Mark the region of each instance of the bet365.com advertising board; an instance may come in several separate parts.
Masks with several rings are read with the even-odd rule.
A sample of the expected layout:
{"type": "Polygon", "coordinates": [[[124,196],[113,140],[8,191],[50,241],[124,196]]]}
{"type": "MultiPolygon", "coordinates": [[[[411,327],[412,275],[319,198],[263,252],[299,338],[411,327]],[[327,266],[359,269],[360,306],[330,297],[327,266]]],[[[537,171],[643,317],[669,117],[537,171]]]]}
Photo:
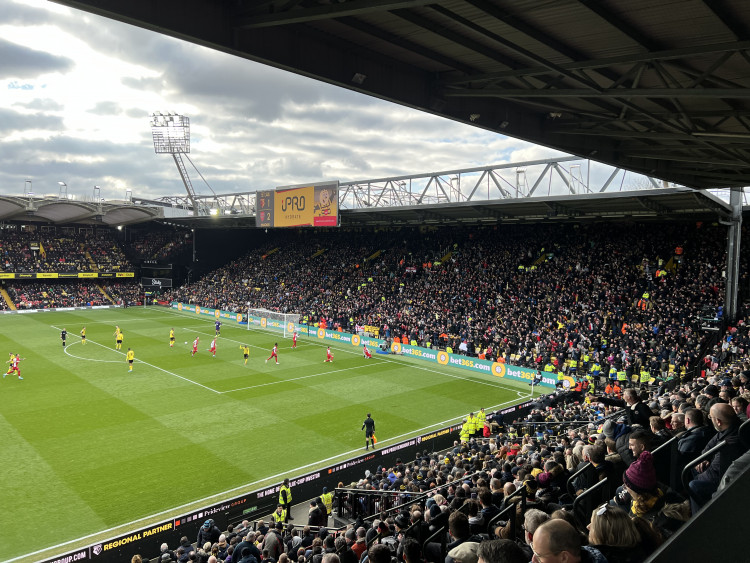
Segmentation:
{"type": "MultiPolygon", "coordinates": [[[[390,352],[398,355],[409,356],[425,361],[453,367],[477,373],[481,373],[514,381],[529,382],[536,376],[536,370],[500,362],[494,362],[434,349],[393,342],[390,346],[390,352]]],[[[333,341],[358,347],[366,344],[374,354],[385,342],[381,339],[289,322],[285,328],[284,321],[251,315],[246,322],[252,327],[281,331],[285,329],[289,335],[296,330],[301,336],[312,336],[324,341],[333,341]]],[[[172,308],[218,319],[230,319],[239,323],[244,322],[242,313],[234,313],[182,303],[172,303],[172,308]]],[[[552,375],[544,371],[540,386],[554,388],[556,382],[552,375]]]]}

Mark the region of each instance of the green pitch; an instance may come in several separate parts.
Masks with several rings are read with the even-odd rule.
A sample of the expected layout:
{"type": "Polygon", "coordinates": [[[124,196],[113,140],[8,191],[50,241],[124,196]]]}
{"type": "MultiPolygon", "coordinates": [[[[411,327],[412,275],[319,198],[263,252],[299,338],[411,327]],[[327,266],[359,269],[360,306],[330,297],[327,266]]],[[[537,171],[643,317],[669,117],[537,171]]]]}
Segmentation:
{"type": "Polygon", "coordinates": [[[279,334],[223,324],[215,358],[207,351],[214,334],[213,321],[161,308],[0,315],[0,354],[21,353],[22,381],[10,375],[0,380],[0,506],[0,561],[89,535],[119,526],[135,527],[134,521],[194,502],[209,504],[219,500],[214,495],[237,496],[236,488],[256,489],[263,481],[274,482],[364,451],[362,421],[370,411],[376,421],[379,445],[388,445],[435,427],[442,427],[483,406],[488,409],[513,404],[529,394],[529,386],[406,358],[374,354],[371,360],[363,358],[361,348],[333,344],[334,362],[324,363],[326,343],[301,335],[296,350],[279,334]],[[115,351],[114,326],[119,325],[124,332],[123,350],[115,351]],[[264,362],[275,342],[279,343],[279,365],[264,362]],[[136,354],[132,373],[124,356],[130,346],[136,354]],[[250,345],[250,358],[245,366],[240,344],[250,345]],[[192,341],[200,335],[199,353],[191,357],[192,341]],[[61,346],[60,329],[68,330],[67,348],[61,346]],[[176,345],[169,348],[169,329],[175,328],[176,345]],[[85,325],[88,342],[83,346],[79,333],[85,325]]]}

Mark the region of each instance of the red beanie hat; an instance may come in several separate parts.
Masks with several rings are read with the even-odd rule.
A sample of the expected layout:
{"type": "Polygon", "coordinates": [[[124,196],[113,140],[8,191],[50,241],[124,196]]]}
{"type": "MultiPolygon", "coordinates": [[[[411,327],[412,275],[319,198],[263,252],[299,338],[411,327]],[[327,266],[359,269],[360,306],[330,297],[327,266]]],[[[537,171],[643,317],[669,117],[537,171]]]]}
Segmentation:
{"type": "Polygon", "coordinates": [[[653,492],[657,487],[657,483],[656,472],[652,455],[647,451],[643,451],[637,460],[632,463],[625,471],[623,477],[623,481],[626,486],[637,493],[646,493],[653,492]]]}

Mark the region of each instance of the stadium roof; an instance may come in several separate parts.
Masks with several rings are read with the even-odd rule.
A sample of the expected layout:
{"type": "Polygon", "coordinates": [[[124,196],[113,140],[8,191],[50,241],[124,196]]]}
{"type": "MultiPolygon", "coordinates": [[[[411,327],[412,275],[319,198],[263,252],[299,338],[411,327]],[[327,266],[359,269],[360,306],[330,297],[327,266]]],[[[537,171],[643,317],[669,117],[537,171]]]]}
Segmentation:
{"type": "MultiPolygon", "coordinates": [[[[652,220],[684,220],[707,221],[728,220],[731,216],[731,208],[729,204],[707,191],[698,191],[687,188],[663,188],[644,190],[556,196],[531,197],[463,202],[451,202],[442,204],[344,209],[340,211],[340,222],[342,226],[354,227],[361,226],[426,225],[435,224],[485,224],[551,221],[589,221],[607,219],[647,221],[652,220]]],[[[255,226],[255,215],[231,214],[215,216],[165,218],[169,223],[192,228],[249,228],[255,226]]]]}
{"type": "Polygon", "coordinates": [[[113,226],[125,225],[149,221],[164,217],[163,209],[155,206],[147,206],[135,205],[129,202],[101,202],[101,203],[61,199],[57,197],[44,198],[0,196],[0,220],[7,221],[15,221],[40,222],[58,224],[91,224],[113,226]]]}
{"type": "Polygon", "coordinates": [[[285,1],[263,0],[186,0],[178,4],[148,0],[57,0],[65,4],[426,111],[693,188],[750,186],[750,3],[746,0],[437,0],[301,0],[285,1]]]}

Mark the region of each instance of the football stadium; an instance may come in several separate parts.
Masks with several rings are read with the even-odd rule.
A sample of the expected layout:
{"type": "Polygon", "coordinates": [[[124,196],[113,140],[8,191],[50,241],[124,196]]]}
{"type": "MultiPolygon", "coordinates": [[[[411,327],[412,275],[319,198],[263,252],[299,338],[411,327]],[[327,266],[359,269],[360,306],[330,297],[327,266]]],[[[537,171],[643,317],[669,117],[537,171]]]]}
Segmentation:
{"type": "Polygon", "coordinates": [[[750,283],[744,186],[750,184],[750,78],[750,6],[740,2],[571,2],[566,4],[504,1],[287,3],[187,1],[179,14],[161,2],[63,1],[70,6],[491,131],[550,146],[570,155],[430,172],[345,181],[313,178],[302,184],[207,195],[194,187],[189,172],[190,117],[170,110],[149,115],[154,152],[172,156],[181,192],[154,197],[128,191],[125,199],[75,198],[61,181],[58,195],[43,195],[26,180],[23,194],[0,194],[0,353],[6,353],[1,389],[0,561],[239,563],[658,563],[683,559],[748,561],[741,507],[750,501],[750,283]]]}

